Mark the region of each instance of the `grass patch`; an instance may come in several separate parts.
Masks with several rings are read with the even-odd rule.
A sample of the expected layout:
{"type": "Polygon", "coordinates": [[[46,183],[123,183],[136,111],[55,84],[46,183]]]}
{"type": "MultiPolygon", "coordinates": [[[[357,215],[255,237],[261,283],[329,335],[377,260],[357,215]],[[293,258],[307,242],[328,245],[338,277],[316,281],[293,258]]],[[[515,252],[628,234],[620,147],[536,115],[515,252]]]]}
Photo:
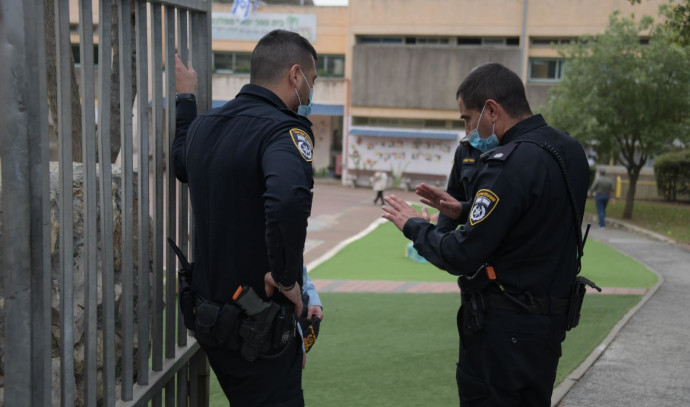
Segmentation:
{"type": "MultiPolygon", "coordinates": [[[[624,221],[655,232],[683,243],[690,244],[690,205],[679,203],[651,202],[635,201],[633,209],[632,219],[622,219],[622,215],[625,207],[625,199],[617,199],[615,203],[610,202],[607,206],[607,217],[624,220],[624,221]]],[[[595,203],[593,199],[588,199],[585,208],[586,213],[596,214],[595,203]]]]}
{"type": "MultiPolygon", "coordinates": [[[[455,378],[455,366],[458,356],[458,337],[455,319],[460,297],[454,294],[361,294],[323,293],[321,297],[326,307],[324,323],[317,343],[308,356],[307,367],[303,374],[306,405],[313,406],[338,407],[368,405],[384,407],[391,406],[403,406],[457,405],[458,399],[455,378]]],[[[567,335],[557,374],[557,384],[586,358],[627,311],[639,301],[640,296],[586,296],[581,324],[567,335]]],[[[211,383],[211,407],[227,406],[227,401],[213,373],[211,383]]]]}
{"type": "MultiPolygon", "coordinates": [[[[404,257],[404,249],[408,241],[393,224],[388,222],[381,225],[366,236],[350,244],[333,257],[310,272],[310,278],[315,279],[407,281],[435,282],[440,281],[456,282],[456,277],[438,269],[429,263],[419,263],[404,257]]],[[[638,262],[603,244],[590,239],[586,244],[582,275],[596,282],[599,286],[637,288],[650,288],[657,282],[657,277],[638,262]]]]}

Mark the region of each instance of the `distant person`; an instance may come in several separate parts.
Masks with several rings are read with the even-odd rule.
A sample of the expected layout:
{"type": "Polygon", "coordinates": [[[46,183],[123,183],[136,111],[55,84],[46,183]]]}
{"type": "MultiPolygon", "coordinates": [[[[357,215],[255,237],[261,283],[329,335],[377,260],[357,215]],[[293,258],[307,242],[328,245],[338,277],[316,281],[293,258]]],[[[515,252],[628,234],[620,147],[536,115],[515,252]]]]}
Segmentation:
{"type": "Polygon", "coordinates": [[[594,196],[596,208],[598,214],[599,224],[599,228],[605,228],[606,224],[605,222],[606,212],[606,208],[609,201],[615,202],[615,199],[613,195],[615,188],[614,182],[612,178],[606,175],[605,169],[600,169],[599,174],[594,181],[591,188],[591,195],[594,196]]]}
{"type": "Polygon", "coordinates": [[[374,200],[374,205],[380,200],[382,206],[385,202],[384,201],[383,193],[387,186],[388,178],[386,171],[377,171],[372,178],[372,185],[373,189],[377,194],[374,200]]]}

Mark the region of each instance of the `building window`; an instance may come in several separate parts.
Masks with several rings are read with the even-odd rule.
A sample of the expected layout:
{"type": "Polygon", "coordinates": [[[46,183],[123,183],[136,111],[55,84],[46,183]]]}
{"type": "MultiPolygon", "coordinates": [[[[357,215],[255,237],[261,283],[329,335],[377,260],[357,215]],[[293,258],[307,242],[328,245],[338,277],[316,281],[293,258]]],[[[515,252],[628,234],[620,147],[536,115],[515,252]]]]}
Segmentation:
{"type": "Polygon", "coordinates": [[[503,46],[519,46],[519,37],[457,37],[457,46],[480,46],[484,47],[503,46]]]}
{"type": "Polygon", "coordinates": [[[359,36],[356,41],[360,44],[403,44],[403,37],[389,37],[367,36],[359,36]]]}
{"type": "Polygon", "coordinates": [[[573,38],[531,38],[531,43],[532,47],[542,48],[546,48],[558,45],[570,44],[573,40],[573,38]]]}
{"type": "Polygon", "coordinates": [[[250,73],[250,67],[251,53],[241,52],[213,52],[213,71],[217,73],[250,73]]]}
{"type": "Polygon", "coordinates": [[[317,64],[317,75],[320,77],[343,77],[344,75],[345,55],[318,55],[319,59],[316,64],[317,64]]]}
{"type": "MultiPolygon", "coordinates": [[[[78,44],[71,44],[71,48],[74,59],[74,62],[77,67],[81,64],[80,57],[81,57],[80,52],[80,45],[78,44]]],[[[93,47],[93,62],[94,66],[98,66],[98,45],[94,44],[93,47]]]]}
{"type": "Polygon", "coordinates": [[[434,129],[457,130],[462,129],[464,125],[463,121],[455,120],[419,119],[383,118],[381,117],[370,117],[354,116],[352,124],[356,126],[385,127],[389,128],[393,127],[402,128],[427,129],[434,129]]]}
{"type": "Polygon", "coordinates": [[[529,60],[529,75],[528,77],[530,81],[539,82],[556,82],[562,79],[565,61],[561,59],[541,59],[533,58],[529,60]]]}

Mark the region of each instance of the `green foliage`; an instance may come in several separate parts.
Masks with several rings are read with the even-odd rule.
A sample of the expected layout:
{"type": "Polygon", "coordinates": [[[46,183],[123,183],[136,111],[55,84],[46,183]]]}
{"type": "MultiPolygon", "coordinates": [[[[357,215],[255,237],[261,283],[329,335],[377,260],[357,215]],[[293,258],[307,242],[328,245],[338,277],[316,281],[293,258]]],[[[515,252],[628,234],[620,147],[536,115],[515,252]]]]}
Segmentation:
{"type": "Polygon", "coordinates": [[[667,201],[675,201],[683,199],[687,200],[690,199],[690,149],[669,153],[661,156],[656,159],[654,166],[655,175],[659,194],[667,201]]]}
{"type": "MultiPolygon", "coordinates": [[[[636,182],[639,172],[650,156],[664,150],[676,139],[687,141],[690,135],[690,49],[672,42],[667,30],[654,26],[651,17],[644,17],[638,21],[633,18],[623,18],[616,12],[611,15],[609,26],[602,35],[582,37],[573,43],[561,47],[560,52],[567,60],[566,70],[561,84],[550,93],[545,115],[554,126],[567,130],[583,144],[594,149],[601,160],[615,159],[625,167],[632,182],[636,182]],[[640,44],[639,38],[649,29],[650,39],[647,45],[640,44]]],[[[633,195],[629,195],[626,210],[631,216],[633,195]]]]}

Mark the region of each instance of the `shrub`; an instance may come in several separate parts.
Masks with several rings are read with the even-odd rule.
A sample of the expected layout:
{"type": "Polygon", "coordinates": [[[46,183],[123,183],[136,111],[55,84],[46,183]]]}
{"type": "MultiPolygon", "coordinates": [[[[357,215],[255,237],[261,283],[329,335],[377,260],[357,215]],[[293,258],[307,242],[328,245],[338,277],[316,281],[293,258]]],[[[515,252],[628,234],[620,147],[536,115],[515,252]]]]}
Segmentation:
{"type": "Polygon", "coordinates": [[[657,158],[654,165],[655,174],[659,195],[668,201],[690,200],[690,149],[665,154],[657,158]]]}

